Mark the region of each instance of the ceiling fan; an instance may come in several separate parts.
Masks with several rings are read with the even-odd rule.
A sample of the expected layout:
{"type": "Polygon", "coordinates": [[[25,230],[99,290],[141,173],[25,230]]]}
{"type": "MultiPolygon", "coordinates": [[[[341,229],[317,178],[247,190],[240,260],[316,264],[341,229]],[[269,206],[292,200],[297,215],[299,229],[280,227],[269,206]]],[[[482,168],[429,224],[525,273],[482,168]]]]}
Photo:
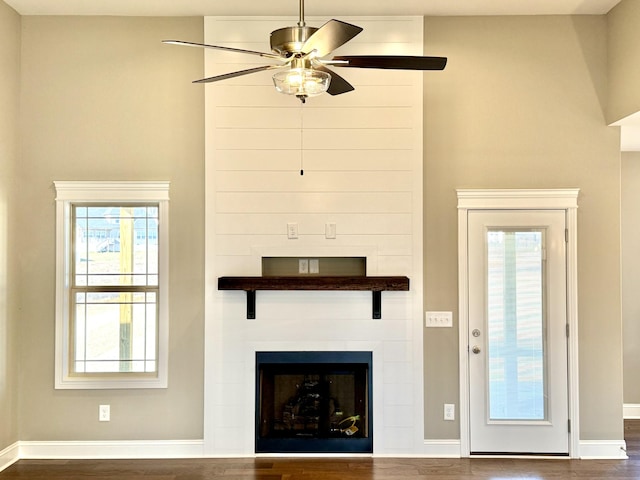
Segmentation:
{"type": "Polygon", "coordinates": [[[307,97],[315,96],[326,92],[332,95],[339,95],[355,89],[350,83],[327,67],[346,67],[384,69],[419,70],[443,70],[447,62],[446,57],[434,57],[391,55],[374,55],[336,56],[330,59],[323,58],[352,39],[361,32],[363,28],[335,19],[330,20],[319,28],[307,26],[304,19],[304,0],[299,1],[299,21],[296,26],[284,27],[271,32],[270,39],[272,53],[247,50],[223,46],[211,45],[175,40],[164,40],[163,43],[187,46],[209,48],[258,56],[280,62],[276,64],[265,65],[197,80],[192,83],[209,83],[273,69],[281,70],[273,75],[274,85],[279,92],[295,96],[304,103],[307,97]]]}

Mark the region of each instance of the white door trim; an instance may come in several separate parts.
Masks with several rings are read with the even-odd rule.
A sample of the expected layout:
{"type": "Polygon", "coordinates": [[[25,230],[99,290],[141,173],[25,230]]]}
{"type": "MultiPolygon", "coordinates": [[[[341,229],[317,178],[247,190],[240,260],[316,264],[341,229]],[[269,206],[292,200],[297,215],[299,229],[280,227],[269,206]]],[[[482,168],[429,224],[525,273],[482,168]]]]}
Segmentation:
{"type": "Polygon", "coordinates": [[[468,363],[467,361],[469,309],[468,288],[468,227],[467,220],[469,210],[506,209],[510,210],[547,209],[563,209],[566,213],[567,243],[566,247],[567,263],[567,320],[569,327],[568,349],[569,415],[571,426],[569,437],[569,454],[571,458],[580,458],[579,425],[578,339],[577,254],[577,202],[579,188],[568,189],[458,189],[458,263],[459,315],[460,421],[460,449],[462,457],[470,457],[469,379],[468,363]]]}

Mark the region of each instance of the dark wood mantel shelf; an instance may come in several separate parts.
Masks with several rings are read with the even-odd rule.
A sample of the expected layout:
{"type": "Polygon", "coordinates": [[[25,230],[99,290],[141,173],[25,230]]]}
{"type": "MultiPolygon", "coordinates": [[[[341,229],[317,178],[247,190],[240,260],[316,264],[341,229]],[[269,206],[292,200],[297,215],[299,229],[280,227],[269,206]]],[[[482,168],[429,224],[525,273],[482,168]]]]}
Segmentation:
{"type": "Polygon", "coordinates": [[[409,291],[409,279],[405,276],[332,276],[306,275],[304,276],[267,276],[235,277],[227,276],[218,278],[218,290],[244,290],[247,294],[247,319],[255,319],[255,291],[260,290],[308,290],[325,291],[329,290],[352,291],[372,291],[373,297],[373,307],[372,318],[381,319],[381,291],[409,291]]]}

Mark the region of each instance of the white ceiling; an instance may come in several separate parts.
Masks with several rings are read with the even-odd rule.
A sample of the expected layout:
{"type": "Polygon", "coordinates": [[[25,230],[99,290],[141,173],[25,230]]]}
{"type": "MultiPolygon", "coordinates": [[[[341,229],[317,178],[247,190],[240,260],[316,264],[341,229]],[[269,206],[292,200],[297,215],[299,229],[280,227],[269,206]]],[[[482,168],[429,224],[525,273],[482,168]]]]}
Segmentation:
{"type": "MultiPolygon", "coordinates": [[[[331,16],[344,15],[356,16],[379,15],[425,15],[429,16],[452,15],[536,15],[605,14],[621,0],[389,0],[385,1],[345,0],[307,0],[305,6],[305,15],[331,16]]],[[[176,16],[226,16],[239,15],[244,16],[297,15],[299,2],[295,0],[146,0],[3,0],[22,15],[93,15],[176,16]]]]}

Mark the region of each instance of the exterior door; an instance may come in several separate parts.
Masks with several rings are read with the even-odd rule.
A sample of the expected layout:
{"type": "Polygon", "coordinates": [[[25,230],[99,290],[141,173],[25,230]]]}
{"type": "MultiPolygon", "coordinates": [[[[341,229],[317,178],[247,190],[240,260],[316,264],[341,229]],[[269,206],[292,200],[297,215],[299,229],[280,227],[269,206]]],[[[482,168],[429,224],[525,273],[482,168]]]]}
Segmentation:
{"type": "Polygon", "coordinates": [[[567,326],[565,210],[473,210],[468,215],[469,318],[468,327],[469,411],[469,445],[471,454],[569,454],[567,326]]]}

